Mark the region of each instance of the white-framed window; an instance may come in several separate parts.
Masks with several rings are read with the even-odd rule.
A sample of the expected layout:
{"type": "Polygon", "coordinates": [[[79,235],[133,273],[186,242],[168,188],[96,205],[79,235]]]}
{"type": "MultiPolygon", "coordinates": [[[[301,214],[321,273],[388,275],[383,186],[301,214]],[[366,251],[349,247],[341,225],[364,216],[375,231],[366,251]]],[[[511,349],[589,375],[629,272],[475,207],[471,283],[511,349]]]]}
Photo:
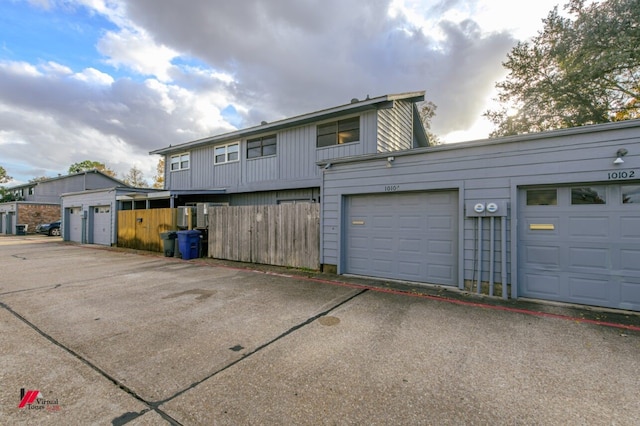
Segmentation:
{"type": "Polygon", "coordinates": [[[215,147],[215,151],[214,164],[221,164],[238,161],[239,159],[239,142],[235,142],[229,144],[217,146],[215,147]]]}
{"type": "Polygon", "coordinates": [[[189,169],[190,163],[190,153],[183,153],[181,154],[174,155],[170,157],[170,171],[177,171],[182,170],[189,169]]]}

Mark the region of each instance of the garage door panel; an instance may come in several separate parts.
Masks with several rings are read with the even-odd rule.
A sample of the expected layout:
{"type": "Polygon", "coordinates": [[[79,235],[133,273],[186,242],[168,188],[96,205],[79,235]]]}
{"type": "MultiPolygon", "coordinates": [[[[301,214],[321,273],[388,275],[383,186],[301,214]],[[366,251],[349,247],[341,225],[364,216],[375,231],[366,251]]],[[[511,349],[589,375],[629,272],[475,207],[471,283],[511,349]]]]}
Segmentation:
{"type": "Polygon", "coordinates": [[[93,215],[92,231],[93,243],[103,245],[111,245],[111,218],[112,218],[110,206],[106,205],[104,206],[97,206],[91,207],[93,215]]]}
{"type": "Polygon", "coordinates": [[[79,207],[69,208],[69,237],[70,241],[82,243],[82,209],[79,207]]]}
{"type": "Polygon", "coordinates": [[[569,268],[576,268],[596,271],[600,270],[605,272],[611,268],[611,264],[609,256],[610,252],[608,249],[601,248],[570,247],[569,250],[569,268]]]}
{"type": "Polygon", "coordinates": [[[632,249],[629,248],[625,249],[621,249],[619,258],[621,263],[620,268],[625,271],[631,271],[640,273],[640,249],[632,249]]]}
{"type": "Polygon", "coordinates": [[[522,296],[615,308],[640,310],[640,205],[624,203],[620,195],[620,184],[603,184],[599,189],[602,202],[585,205],[571,204],[576,201],[570,196],[572,186],[557,186],[558,200],[556,205],[526,206],[526,190],[520,190],[520,201],[518,266],[522,296]],[[553,224],[553,230],[532,226],[536,224],[553,224]]]}
{"type": "Polygon", "coordinates": [[[444,281],[449,281],[454,280],[455,276],[455,271],[453,267],[449,265],[441,265],[431,264],[429,267],[429,275],[440,279],[444,281]]]}
{"type": "Polygon", "coordinates": [[[619,235],[621,236],[621,239],[638,239],[640,242],[640,217],[622,216],[619,221],[620,225],[619,235]]]}
{"type": "Polygon", "coordinates": [[[608,216],[604,217],[570,217],[568,221],[569,225],[569,235],[572,237],[583,238],[590,237],[588,238],[599,237],[606,238],[610,235],[609,224],[611,219],[608,216]]]}
{"type": "Polygon", "coordinates": [[[457,237],[457,194],[441,193],[397,193],[354,196],[347,198],[346,215],[346,235],[345,272],[350,273],[448,285],[456,285],[457,237]],[[356,225],[364,220],[365,225],[356,225]],[[431,263],[436,268],[430,269],[431,263]],[[367,246],[363,247],[365,238],[367,246]]]}
{"type": "Polygon", "coordinates": [[[624,309],[640,310],[640,279],[635,281],[626,280],[622,282],[620,287],[621,291],[620,290],[621,307],[624,309]]]}
{"type": "Polygon", "coordinates": [[[428,240],[428,251],[431,253],[440,253],[446,255],[455,255],[454,250],[454,245],[452,241],[448,240],[428,240]]]}
{"type": "Polygon", "coordinates": [[[542,266],[555,269],[559,268],[560,251],[559,247],[535,245],[528,245],[524,247],[524,261],[531,266],[542,266]]]}
{"type": "MultiPolygon", "coordinates": [[[[524,292],[527,296],[534,297],[549,298],[549,296],[560,296],[560,282],[558,274],[539,274],[529,273],[523,275],[523,288],[524,292]]],[[[553,300],[557,300],[554,297],[553,300]]]]}
{"type": "Polygon", "coordinates": [[[603,276],[599,278],[576,277],[568,278],[570,296],[576,300],[574,301],[581,301],[588,304],[597,304],[606,303],[613,298],[611,285],[608,276],[603,276]]]}

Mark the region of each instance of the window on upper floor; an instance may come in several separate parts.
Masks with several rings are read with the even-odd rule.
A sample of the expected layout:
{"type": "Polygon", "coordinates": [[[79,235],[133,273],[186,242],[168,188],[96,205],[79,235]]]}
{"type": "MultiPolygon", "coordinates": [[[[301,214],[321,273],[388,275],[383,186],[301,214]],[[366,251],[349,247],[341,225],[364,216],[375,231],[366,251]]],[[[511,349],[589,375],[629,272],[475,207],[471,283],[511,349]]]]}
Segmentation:
{"type": "Polygon", "coordinates": [[[184,154],[173,155],[170,159],[170,171],[177,171],[182,170],[189,169],[190,157],[190,153],[182,153],[184,154]]]}
{"type": "Polygon", "coordinates": [[[360,118],[358,117],[351,118],[317,125],[317,147],[324,147],[348,143],[352,142],[356,142],[360,140],[360,118]]]}
{"type": "Polygon", "coordinates": [[[221,164],[238,161],[239,159],[239,142],[234,142],[234,143],[218,146],[215,147],[215,151],[214,164],[221,164]]]}
{"type": "Polygon", "coordinates": [[[34,193],[35,187],[29,187],[28,192],[29,195],[34,195],[34,193]]]}
{"type": "Polygon", "coordinates": [[[277,139],[275,134],[271,135],[247,140],[247,158],[255,158],[276,155],[277,149],[277,139]]]}

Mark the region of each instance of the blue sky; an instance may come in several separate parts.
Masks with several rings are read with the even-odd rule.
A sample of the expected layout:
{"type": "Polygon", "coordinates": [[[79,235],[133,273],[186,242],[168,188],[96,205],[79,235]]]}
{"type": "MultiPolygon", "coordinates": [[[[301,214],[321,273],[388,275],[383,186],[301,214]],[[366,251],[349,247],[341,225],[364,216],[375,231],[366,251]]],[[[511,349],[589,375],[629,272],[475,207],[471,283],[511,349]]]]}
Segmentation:
{"type": "Polygon", "coordinates": [[[490,104],[496,82],[505,76],[501,64],[511,47],[542,29],[541,21],[558,1],[516,2],[509,0],[339,0],[231,2],[220,0],[0,0],[0,163],[19,184],[40,176],[55,176],[66,171],[71,164],[88,159],[103,162],[121,176],[135,164],[151,182],[158,158],[147,154],[151,150],[270,121],[348,103],[352,98],[421,90],[439,107],[433,123],[433,131],[447,142],[484,138],[491,129],[481,115],[490,104]]]}

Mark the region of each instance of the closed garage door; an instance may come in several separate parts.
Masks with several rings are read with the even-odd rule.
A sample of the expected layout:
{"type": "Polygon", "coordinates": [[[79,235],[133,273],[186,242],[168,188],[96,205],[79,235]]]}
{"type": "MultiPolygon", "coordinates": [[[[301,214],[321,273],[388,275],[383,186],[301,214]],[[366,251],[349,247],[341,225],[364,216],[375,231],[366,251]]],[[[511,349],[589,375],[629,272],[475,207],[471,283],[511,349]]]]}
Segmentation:
{"type": "Polygon", "coordinates": [[[69,212],[69,237],[70,241],[78,242],[82,243],[82,211],[80,207],[68,208],[69,212]]]}
{"type": "Polygon", "coordinates": [[[458,193],[454,191],[402,193],[349,196],[346,203],[345,273],[446,285],[457,285],[458,193]]]}
{"type": "Polygon", "coordinates": [[[95,206],[97,207],[92,207],[93,219],[92,240],[94,244],[107,245],[111,245],[111,211],[110,206],[95,206]]]}
{"type": "Polygon", "coordinates": [[[519,237],[520,295],[528,297],[631,310],[640,310],[640,182],[627,184],[579,185],[569,187],[535,188],[522,190],[520,194],[521,215],[519,237]]]}

